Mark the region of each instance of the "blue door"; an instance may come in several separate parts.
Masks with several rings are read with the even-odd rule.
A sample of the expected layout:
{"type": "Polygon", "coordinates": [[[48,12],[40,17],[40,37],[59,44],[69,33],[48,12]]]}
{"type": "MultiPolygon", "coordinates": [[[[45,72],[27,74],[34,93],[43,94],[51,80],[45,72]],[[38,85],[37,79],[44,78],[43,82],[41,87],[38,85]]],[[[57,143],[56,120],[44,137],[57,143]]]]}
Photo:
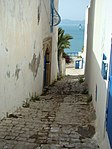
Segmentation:
{"type": "Polygon", "coordinates": [[[112,44],[111,46],[111,50],[110,59],[110,63],[109,78],[108,93],[108,98],[107,113],[107,124],[106,122],[107,131],[110,143],[111,149],[112,147],[112,44]]]}
{"type": "Polygon", "coordinates": [[[44,60],[44,88],[46,85],[46,55],[45,53],[44,60]]]}

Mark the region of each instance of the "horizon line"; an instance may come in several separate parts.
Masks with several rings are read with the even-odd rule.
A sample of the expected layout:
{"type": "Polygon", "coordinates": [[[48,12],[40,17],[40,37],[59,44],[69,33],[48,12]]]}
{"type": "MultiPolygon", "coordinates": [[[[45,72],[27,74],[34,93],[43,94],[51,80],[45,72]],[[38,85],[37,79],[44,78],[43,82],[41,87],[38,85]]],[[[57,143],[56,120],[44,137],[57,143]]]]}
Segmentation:
{"type": "Polygon", "coordinates": [[[80,20],[79,18],[79,20],[77,19],[72,20],[74,19],[63,19],[61,20],[65,20],[76,21],[85,21],[85,19],[80,20]]]}

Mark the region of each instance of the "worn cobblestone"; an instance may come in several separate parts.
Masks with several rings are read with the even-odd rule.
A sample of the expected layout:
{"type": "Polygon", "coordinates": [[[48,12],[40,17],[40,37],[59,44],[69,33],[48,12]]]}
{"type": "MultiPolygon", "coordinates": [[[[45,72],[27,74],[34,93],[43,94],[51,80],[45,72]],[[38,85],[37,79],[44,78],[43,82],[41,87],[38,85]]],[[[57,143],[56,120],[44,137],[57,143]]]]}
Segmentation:
{"type": "Polygon", "coordinates": [[[95,132],[95,125],[94,127],[95,119],[95,112],[92,103],[88,101],[89,95],[83,94],[86,89],[87,91],[87,85],[84,83],[79,84],[77,77],[66,76],[62,80],[58,81],[55,85],[50,86],[47,92],[40,96],[40,100],[35,102],[31,101],[29,108],[25,108],[21,107],[14,113],[15,117],[11,117],[5,118],[0,121],[0,149],[99,149],[95,139],[93,139],[95,132]]]}

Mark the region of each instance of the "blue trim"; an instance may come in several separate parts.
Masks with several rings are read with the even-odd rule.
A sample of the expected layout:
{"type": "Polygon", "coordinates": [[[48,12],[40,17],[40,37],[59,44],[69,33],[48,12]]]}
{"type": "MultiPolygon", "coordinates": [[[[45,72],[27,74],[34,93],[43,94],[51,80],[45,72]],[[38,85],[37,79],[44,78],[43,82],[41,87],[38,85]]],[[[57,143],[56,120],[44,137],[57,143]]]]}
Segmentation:
{"type": "Polygon", "coordinates": [[[54,9],[53,11],[54,4],[54,0],[50,0],[51,12],[51,21],[50,19],[51,32],[53,32],[53,19],[54,9]]]}
{"type": "Polygon", "coordinates": [[[54,0],[50,0],[51,16],[50,23],[50,28],[52,33],[53,31],[53,26],[56,26],[61,22],[61,18],[54,6],[54,0]],[[56,22],[54,22],[55,19],[56,22]]]}
{"type": "Polygon", "coordinates": [[[107,60],[107,58],[105,54],[103,52],[103,60],[107,60]]]}
{"type": "Polygon", "coordinates": [[[112,37],[111,40],[111,47],[110,56],[109,71],[108,86],[107,93],[107,97],[108,101],[107,99],[106,113],[106,128],[109,140],[111,148],[112,149],[112,37]]]}
{"type": "Polygon", "coordinates": [[[102,71],[101,69],[102,76],[104,80],[107,80],[107,76],[108,66],[107,60],[106,62],[107,58],[106,56],[103,52],[102,65],[102,71]]]}
{"type": "Polygon", "coordinates": [[[57,23],[53,24],[53,26],[57,26],[61,21],[61,18],[59,14],[55,8],[54,6],[54,10],[56,14],[56,15],[58,18],[58,19],[57,23]]]}
{"type": "Polygon", "coordinates": [[[44,88],[46,85],[46,55],[45,53],[44,60],[44,88]]]}

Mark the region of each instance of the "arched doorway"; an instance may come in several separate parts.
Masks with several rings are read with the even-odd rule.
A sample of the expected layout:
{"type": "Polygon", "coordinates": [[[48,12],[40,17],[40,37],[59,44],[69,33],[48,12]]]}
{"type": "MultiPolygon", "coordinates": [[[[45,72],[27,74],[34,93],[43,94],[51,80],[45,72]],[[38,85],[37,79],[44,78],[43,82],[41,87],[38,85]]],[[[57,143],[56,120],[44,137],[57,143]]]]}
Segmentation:
{"type": "Polygon", "coordinates": [[[49,86],[51,81],[51,54],[52,48],[51,44],[52,46],[52,42],[51,38],[48,38],[44,40],[43,44],[43,48],[44,52],[43,51],[44,55],[44,72],[43,79],[44,77],[43,81],[44,79],[43,83],[43,87],[49,86]]]}

